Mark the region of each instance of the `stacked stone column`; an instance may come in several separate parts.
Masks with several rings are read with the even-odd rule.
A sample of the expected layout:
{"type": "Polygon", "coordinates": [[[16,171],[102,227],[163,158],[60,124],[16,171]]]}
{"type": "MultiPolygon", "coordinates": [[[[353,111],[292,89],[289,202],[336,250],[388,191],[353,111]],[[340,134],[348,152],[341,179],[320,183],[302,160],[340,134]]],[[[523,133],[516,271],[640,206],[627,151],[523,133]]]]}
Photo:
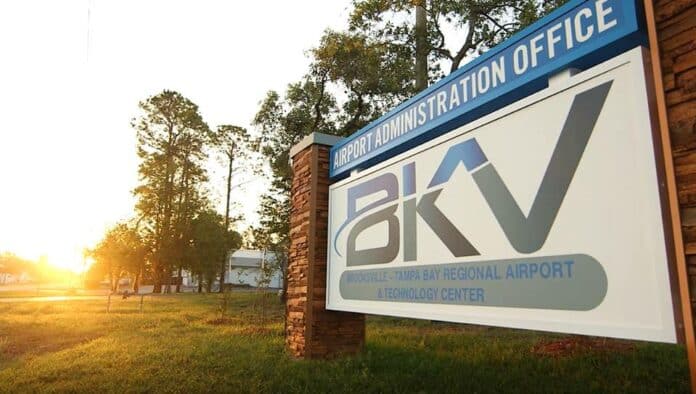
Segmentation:
{"type": "Polygon", "coordinates": [[[291,154],[293,173],[291,196],[292,208],[290,222],[290,247],[288,267],[288,283],[286,313],[286,345],[290,353],[296,358],[329,358],[345,354],[353,354],[359,352],[364,345],[365,331],[365,316],[361,314],[331,311],[326,309],[326,290],[328,221],[329,153],[330,147],[338,141],[337,137],[313,133],[293,148],[291,154]]]}

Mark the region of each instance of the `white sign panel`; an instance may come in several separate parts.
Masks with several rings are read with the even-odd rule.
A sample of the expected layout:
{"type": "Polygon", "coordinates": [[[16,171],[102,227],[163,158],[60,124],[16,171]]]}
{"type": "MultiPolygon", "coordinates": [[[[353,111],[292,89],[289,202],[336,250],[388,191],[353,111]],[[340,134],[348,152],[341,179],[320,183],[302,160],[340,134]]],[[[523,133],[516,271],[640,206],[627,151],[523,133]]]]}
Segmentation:
{"type": "Polygon", "coordinates": [[[664,235],[642,50],[638,47],[516,103],[331,186],[329,224],[328,309],[510,327],[669,342],[676,341],[664,235]]]}

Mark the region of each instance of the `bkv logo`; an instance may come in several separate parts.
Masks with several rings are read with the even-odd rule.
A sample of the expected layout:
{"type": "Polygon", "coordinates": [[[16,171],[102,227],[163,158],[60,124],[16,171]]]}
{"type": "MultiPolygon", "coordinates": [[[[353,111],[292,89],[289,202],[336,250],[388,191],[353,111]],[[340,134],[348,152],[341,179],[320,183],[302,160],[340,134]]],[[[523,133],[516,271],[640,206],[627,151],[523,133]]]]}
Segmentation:
{"type": "MultiPolygon", "coordinates": [[[[494,166],[488,159],[475,138],[450,146],[423,194],[418,196],[415,179],[415,161],[402,166],[402,189],[403,261],[413,261],[417,260],[417,215],[421,218],[455,257],[473,256],[481,254],[435,204],[441,193],[461,162],[469,172],[511,245],[520,253],[531,253],[539,250],[546,240],[592,133],[611,86],[610,81],[575,95],[574,99],[528,215],[524,214],[494,166]]],[[[394,173],[386,173],[347,189],[347,218],[337,230],[332,240],[335,251],[341,256],[337,243],[339,235],[350,224],[358,220],[349,231],[346,244],[346,266],[388,263],[396,259],[401,248],[400,231],[400,219],[395,215],[399,202],[399,181],[394,173]],[[356,239],[364,230],[385,221],[388,226],[388,240],[386,246],[360,250],[356,249],[356,239]],[[357,210],[358,199],[378,193],[387,195],[357,210]],[[365,214],[381,206],[385,207],[371,214],[365,214]]]]}

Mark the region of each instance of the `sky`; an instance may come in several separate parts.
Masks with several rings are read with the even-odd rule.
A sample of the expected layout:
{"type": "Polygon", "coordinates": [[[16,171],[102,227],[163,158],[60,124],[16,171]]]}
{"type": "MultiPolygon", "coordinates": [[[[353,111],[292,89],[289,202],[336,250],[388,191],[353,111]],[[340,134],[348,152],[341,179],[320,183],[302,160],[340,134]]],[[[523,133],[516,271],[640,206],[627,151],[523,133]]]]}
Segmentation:
{"type": "MultiPolygon", "coordinates": [[[[209,125],[232,124],[248,127],[268,89],[283,92],[287,84],[298,80],[306,71],[309,62],[304,52],[317,44],[325,28],[343,29],[346,23],[350,0],[241,1],[180,1],[13,0],[0,2],[0,252],[9,251],[33,260],[45,255],[50,263],[73,269],[82,267],[82,248],[95,246],[107,227],[132,216],[134,200],[131,192],[137,183],[136,135],[129,122],[138,115],[138,102],[165,89],[176,90],[197,104],[209,125]]],[[[241,202],[237,211],[246,217],[239,230],[258,220],[255,213],[258,197],[267,187],[266,181],[244,173],[237,181],[251,181],[234,190],[241,202]]],[[[212,166],[221,168],[211,174],[211,182],[221,185],[213,191],[213,198],[222,207],[224,177],[221,164],[211,159],[212,166]]]]}

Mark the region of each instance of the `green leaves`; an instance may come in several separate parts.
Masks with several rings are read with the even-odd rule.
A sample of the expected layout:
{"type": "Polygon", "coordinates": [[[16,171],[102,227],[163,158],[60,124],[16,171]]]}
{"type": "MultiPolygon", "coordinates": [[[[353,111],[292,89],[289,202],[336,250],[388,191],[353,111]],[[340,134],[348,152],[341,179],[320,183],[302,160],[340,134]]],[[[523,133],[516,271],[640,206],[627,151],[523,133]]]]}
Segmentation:
{"type": "Polygon", "coordinates": [[[140,183],[133,192],[137,198],[136,209],[139,215],[142,230],[150,244],[150,259],[156,292],[163,278],[169,276],[173,270],[186,264],[187,248],[189,244],[192,220],[199,211],[208,205],[204,183],[208,180],[203,161],[207,158],[205,150],[215,136],[203,120],[197,105],[177,92],[165,90],[140,103],[141,116],[132,122],[138,137],[138,152],[141,162],[138,168],[140,183]]]}
{"type": "Polygon", "coordinates": [[[94,249],[90,253],[95,260],[94,266],[90,267],[90,272],[89,276],[98,280],[109,274],[113,285],[123,274],[128,274],[134,279],[138,277],[145,267],[147,257],[149,250],[148,246],[136,227],[127,223],[122,222],[108,229],[104,237],[94,249]]]}
{"type": "Polygon", "coordinates": [[[566,1],[562,0],[377,0],[353,0],[354,9],[350,16],[350,30],[356,32],[360,32],[383,42],[396,43],[405,47],[414,48],[418,36],[413,19],[416,4],[422,4],[426,11],[426,34],[428,63],[432,65],[429,70],[429,77],[432,82],[442,77],[438,65],[449,63],[451,72],[457,69],[467,57],[476,55],[499,43],[566,1]],[[458,29],[453,35],[452,28],[458,29]],[[457,47],[451,44],[457,42],[457,47]]]}
{"type": "Polygon", "coordinates": [[[209,280],[213,279],[217,273],[221,261],[225,259],[227,252],[232,249],[238,249],[241,245],[241,235],[235,231],[229,232],[225,229],[224,219],[221,215],[210,209],[206,209],[199,212],[192,221],[190,242],[188,250],[187,268],[196,273],[209,280]]]}
{"type": "Polygon", "coordinates": [[[230,125],[221,125],[217,127],[216,131],[211,133],[211,143],[219,150],[229,158],[242,158],[247,156],[247,146],[251,140],[246,129],[238,126],[230,125]]]}
{"type": "Polygon", "coordinates": [[[444,75],[441,68],[449,63],[451,73],[470,57],[488,49],[559,5],[564,0],[353,0],[353,9],[349,17],[349,29],[345,31],[326,30],[316,46],[308,52],[311,63],[306,75],[299,81],[288,85],[283,95],[270,90],[260,105],[253,122],[260,134],[254,145],[268,159],[273,178],[273,189],[262,199],[260,208],[261,226],[253,235],[254,239],[281,250],[288,245],[289,198],[292,177],[289,149],[312,131],[343,136],[352,134],[416,93],[416,45],[419,41],[420,84],[436,81],[444,75]],[[424,15],[416,11],[417,4],[425,8],[425,29],[416,29],[416,14],[424,15]]]}

